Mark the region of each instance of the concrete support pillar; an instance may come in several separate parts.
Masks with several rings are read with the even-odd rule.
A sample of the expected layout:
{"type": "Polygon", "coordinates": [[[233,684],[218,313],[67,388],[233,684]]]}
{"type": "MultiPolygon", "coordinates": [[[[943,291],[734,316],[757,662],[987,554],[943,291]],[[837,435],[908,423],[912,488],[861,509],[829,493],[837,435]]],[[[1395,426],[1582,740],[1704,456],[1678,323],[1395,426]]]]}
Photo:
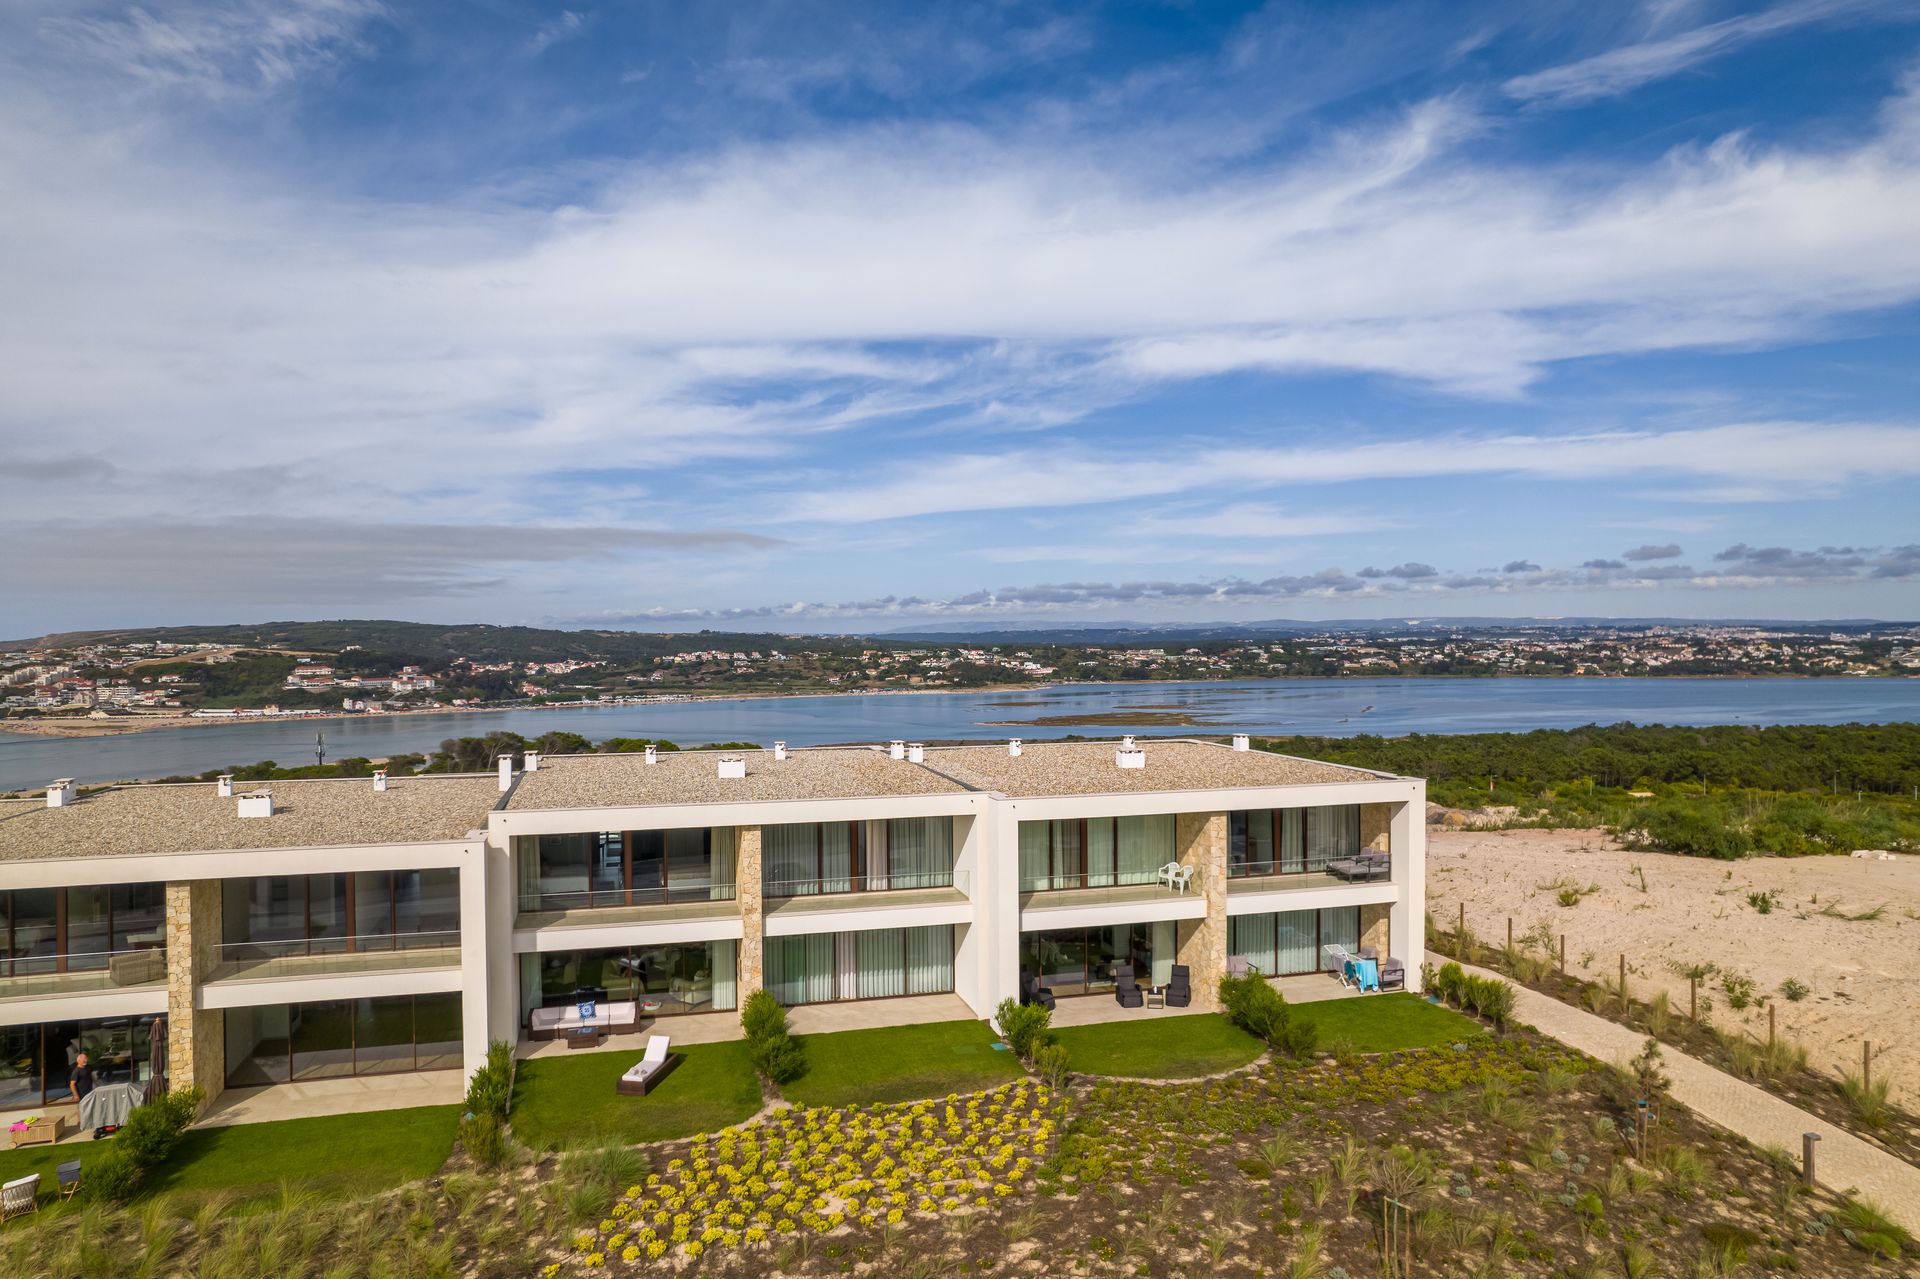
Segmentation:
{"type": "Polygon", "coordinates": [[[224,1012],[197,1008],[199,990],[219,962],[223,931],[221,884],[219,880],[173,881],[165,885],[165,911],[167,942],[168,1042],[167,1075],[171,1089],[198,1086],[210,1101],[224,1089],[225,1059],[224,1012]]]}
{"type": "Polygon", "coordinates": [[[737,985],[739,1002],[743,1005],[750,995],[764,987],[764,930],[762,828],[758,826],[738,826],[736,830],[736,851],[737,903],[740,909],[743,931],[737,963],[737,985]]]}
{"type": "Polygon", "coordinates": [[[1411,793],[1407,801],[1391,806],[1389,824],[1392,882],[1402,890],[1390,909],[1390,946],[1382,950],[1403,960],[1408,991],[1421,989],[1420,971],[1425,955],[1425,895],[1426,803],[1424,782],[1409,783],[1411,793]]]}
{"type": "Polygon", "coordinates": [[[463,1067],[468,1077],[485,1065],[492,1019],[490,948],[485,944],[489,911],[488,874],[485,843],[473,843],[459,868],[460,931],[461,937],[463,1067]]]}
{"type": "Polygon", "coordinates": [[[1207,914],[1203,919],[1179,921],[1176,932],[1177,962],[1189,967],[1193,1007],[1213,1011],[1219,1009],[1218,982],[1227,972],[1228,934],[1226,857],[1228,842],[1228,816],[1224,813],[1184,813],[1176,816],[1176,846],[1180,863],[1195,867],[1191,891],[1198,891],[1205,899],[1207,914]]]}
{"type": "Polygon", "coordinates": [[[471,932],[463,919],[463,969],[467,961],[466,937],[489,939],[482,948],[487,980],[486,1038],[517,1043],[520,1039],[520,957],[514,953],[510,941],[518,912],[518,857],[537,858],[537,837],[517,836],[484,843],[481,856],[485,867],[485,932],[471,932]]]}

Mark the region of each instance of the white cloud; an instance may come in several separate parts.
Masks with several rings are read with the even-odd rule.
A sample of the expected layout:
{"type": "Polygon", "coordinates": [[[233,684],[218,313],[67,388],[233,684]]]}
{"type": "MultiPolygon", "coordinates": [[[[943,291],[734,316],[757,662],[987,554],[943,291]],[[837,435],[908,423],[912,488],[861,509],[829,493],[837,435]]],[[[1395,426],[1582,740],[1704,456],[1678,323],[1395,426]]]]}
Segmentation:
{"type": "Polygon", "coordinates": [[[1517,99],[1570,105],[1619,94],[1684,71],[1758,40],[1812,24],[1842,19],[1913,11],[1908,5],[1877,0],[1798,0],[1619,47],[1572,63],[1508,79],[1504,90],[1517,99]]]}

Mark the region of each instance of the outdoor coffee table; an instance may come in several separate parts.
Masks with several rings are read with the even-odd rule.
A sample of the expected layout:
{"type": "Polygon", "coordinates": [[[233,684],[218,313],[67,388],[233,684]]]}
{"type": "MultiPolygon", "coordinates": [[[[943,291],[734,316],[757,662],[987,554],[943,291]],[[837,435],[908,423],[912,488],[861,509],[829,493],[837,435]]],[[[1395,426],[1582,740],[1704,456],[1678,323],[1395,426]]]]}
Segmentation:
{"type": "Polygon", "coordinates": [[[1148,987],[1145,994],[1145,1008],[1165,1008],[1165,987],[1148,987]]]}
{"type": "Polygon", "coordinates": [[[607,1032],[598,1028],[588,1027],[568,1030],[563,1034],[569,1050],[597,1047],[607,1039],[607,1032]]]}
{"type": "Polygon", "coordinates": [[[64,1134],[66,1122],[64,1116],[56,1114],[51,1116],[44,1116],[36,1123],[24,1128],[11,1130],[11,1143],[14,1148],[36,1144],[56,1144],[64,1134]]]}

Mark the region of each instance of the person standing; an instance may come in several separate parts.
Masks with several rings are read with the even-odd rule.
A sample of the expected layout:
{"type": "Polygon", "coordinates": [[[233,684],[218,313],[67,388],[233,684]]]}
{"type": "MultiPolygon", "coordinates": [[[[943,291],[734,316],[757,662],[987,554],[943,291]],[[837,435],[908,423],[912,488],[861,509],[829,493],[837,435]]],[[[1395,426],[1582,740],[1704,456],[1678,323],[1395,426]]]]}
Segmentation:
{"type": "Polygon", "coordinates": [[[84,1051],[77,1056],[69,1078],[69,1088],[76,1106],[93,1090],[95,1083],[94,1074],[89,1065],[88,1055],[84,1051]]]}

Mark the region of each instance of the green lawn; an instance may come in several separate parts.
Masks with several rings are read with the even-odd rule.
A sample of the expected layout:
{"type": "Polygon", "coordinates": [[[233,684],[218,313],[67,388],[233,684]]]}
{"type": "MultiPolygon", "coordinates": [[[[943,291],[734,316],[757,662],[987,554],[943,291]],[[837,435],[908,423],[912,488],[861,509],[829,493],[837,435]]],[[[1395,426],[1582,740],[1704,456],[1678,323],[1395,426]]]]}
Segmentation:
{"type": "Polygon", "coordinates": [[[685,1058],[645,1097],[620,1096],[615,1090],[616,1079],[639,1058],[637,1054],[622,1052],[571,1053],[520,1061],[510,1122],[516,1136],[531,1148],[548,1150],[665,1140],[723,1128],[753,1116],[762,1105],[757,1079],[742,1041],[672,1049],[685,1058]]]}
{"type": "Polygon", "coordinates": [[[1232,1070],[1256,1059],[1265,1046],[1218,1014],[1200,1014],[1057,1029],[1055,1033],[1068,1050],[1070,1069],[1091,1074],[1148,1078],[1188,1078],[1232,1070]]]}
{"type": "Polygon", "coordinates": [[[1486,1033],[1477,1022],[1411,993],[1389,993],[1358,998],[1340,999],[1290,1005],[1295,1015],[1319,1027],[1319,1046],[1323,1049],[1344,1041],[1356,1051],[1369,1053],[1429,1047],[1474,1039],[1486,1033]]]}
{"type": "Polygon", "coordinates": [[[460,1107],[435,1106],[280,1121],[190,1129],[167,1163],[148,1184],[146,1193],[185,1192],[229,1192],[244,1200],[276,1195],[283,1180],[300,1190],[347,1198],[433,1175],[451,1153],[460,1107]]]}
{"type": "Polygon", "coordinates": [[[783,1086],[782,1093],[795,1103],[813,1105],[857,1105],[872,1102],[896,1102],[990,1089],[1022,1074],[1012,1053],[995,1050],[996,1037],[979,1021],[957,1021],[802,1036],[808,1070],[799,1080],[783,1086]]]}

